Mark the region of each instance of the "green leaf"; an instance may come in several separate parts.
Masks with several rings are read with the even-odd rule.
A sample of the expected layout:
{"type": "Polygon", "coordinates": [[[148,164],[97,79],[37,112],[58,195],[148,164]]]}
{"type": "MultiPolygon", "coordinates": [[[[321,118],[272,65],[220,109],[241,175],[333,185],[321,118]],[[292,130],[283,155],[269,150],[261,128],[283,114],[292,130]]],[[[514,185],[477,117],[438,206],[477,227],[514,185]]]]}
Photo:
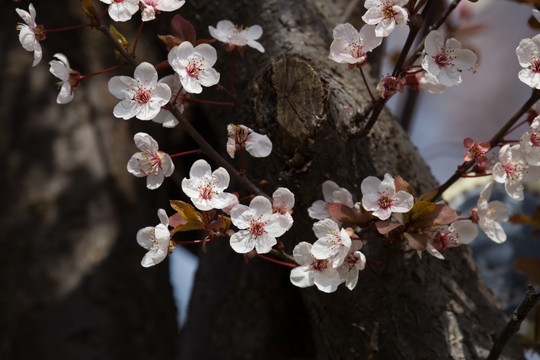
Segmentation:
{"type": "MultiPolygon", "coordinates": [[[[112,25],[110,25],[109,28],[111,32],[116,39],[122,46],[127,51],[129,50],[130,44],[124,36],[112,25]]],[[[116,49],[115,51],[118,56],[120,56],[120,54],[116,49]]]]}
{"type": "Polygon", "coordinates": [[[205,224],[201,213],[199,212],[191,205],[182,201],[176,200],[170,200],[171,207],[175,210],[185,219],[186,223],[181,223],[175,227],[171,234],[173,234],[179,231],[204,230],[205,224]]]}

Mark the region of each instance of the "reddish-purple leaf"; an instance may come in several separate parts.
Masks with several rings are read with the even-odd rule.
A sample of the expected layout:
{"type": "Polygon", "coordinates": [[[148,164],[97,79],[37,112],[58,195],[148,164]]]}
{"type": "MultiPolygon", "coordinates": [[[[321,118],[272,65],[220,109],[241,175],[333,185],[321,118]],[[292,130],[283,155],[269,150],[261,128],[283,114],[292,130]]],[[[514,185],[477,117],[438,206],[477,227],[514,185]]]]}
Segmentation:
{"type": "Polygon", "coordinates": [[[196,32],[194,26],[187,20],[180,15],[177,14],[172,18],[171,23],[172,33],[178,38],[182,41],[190,41],[195,47],[196,41],[196,32]]]}
{"type": "Polygon", "coordinates": [[[517,271],[527,276],[532,281],[540,285],[540,257],[531,256],[529,257],[523,257],[519,258],[514,261],[514,266],[517,271]]]}
{"type": "Polygon", "coordinates": [[[393,230],[402,225],[402,224],[396,222],[392,222],[388,220],[384,221],[379,221],[375,222],[377,229],[380,234],[385,234],[393,230]]]}

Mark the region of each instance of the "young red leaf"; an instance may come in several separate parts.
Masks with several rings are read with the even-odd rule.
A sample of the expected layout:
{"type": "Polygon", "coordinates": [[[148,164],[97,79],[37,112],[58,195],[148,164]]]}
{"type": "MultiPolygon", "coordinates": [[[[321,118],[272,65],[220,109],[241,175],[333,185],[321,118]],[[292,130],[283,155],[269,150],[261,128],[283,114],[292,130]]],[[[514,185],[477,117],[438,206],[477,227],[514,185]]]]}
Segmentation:
{"type": "Polygon", "coordinates": [[[402,225],[403,224],[398,223],[387,220],[385,221],[379,221],[375,222],[375,225],[377,229],[380,234],[385,234],[393,230],[402,225]]]}
{"type": "Polygon", "coordinates": [[[342,223],[347,224],[362,226],[364,226],[368,223],[371,216],[367,214],[361,214],[356,211],[348,206],[340,203],[331,202],[327,202],[326,207],[329,212],[334,219],[342,223]]]}
{"type": "Polygon", "coordinates": [[[191,42],[195,47],[196,43],[196,32],[194,26],[187,20],[180,15],[177,14],[172,18],[171,23],[172,32],[181,42],[186,41],[191,42]]]}
{"type": "Polygon", "coordinates": [[[514,261],[514,266],[517,271],[527,276],[532,281],[540,285],[540,257],[531,256],[529,257],[523,257],[519,258],[514,261]]]}

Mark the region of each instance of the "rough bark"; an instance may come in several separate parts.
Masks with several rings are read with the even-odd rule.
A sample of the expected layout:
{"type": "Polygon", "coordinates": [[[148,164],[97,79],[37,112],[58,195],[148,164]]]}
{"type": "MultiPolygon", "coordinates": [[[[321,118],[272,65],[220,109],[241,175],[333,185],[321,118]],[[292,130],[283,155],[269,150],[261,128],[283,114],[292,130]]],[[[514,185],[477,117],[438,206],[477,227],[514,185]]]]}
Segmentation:
{"type": "MultiPolygon", "coordinates": [[[[492,294],[482,283],[467,246],[445,252],[447,260],[442,261],[426,256],[389,260],[398,248],[370,242],[364,249],[368,259],[387,261],[384,267],[371,264],[362,272],[356,289],[351,292],[344,287],[332,294],[325,294],[313,289],[295,290],[289,282],[287,270],[257,259],[246,264],[224,245],[209,246],[209,253],[202,256],[181,348],[184,358],[233,359],[271,358],[372,359],[481,359],[488,355],[495,335],[504,325],[503,315],[497,310],[492,294]]],[[[328,178],[349,189],[357,201],[361,198],[359,187],[361,180],[369,175],[382,177],[386,172],[399,174],[421,192],[428,191],[436,185],[427,167],[394,118],[386,111],[367,138],[357,136],[365,120],[364,115],[369,99],[359,75],[327,60],[332,28],[339,21],[336,10],[331,4],[314,1],[235,2],[234,7],[222,8],[219,2],[208,1],[201,5],[199,16],[211,25],[224,18],[241,19],[244,24],[261,24],[266,32],[261,41],[267,50],[265,56],[250,54],[237,74],[249,74],[259,68],[258,75],[253,82],[245,75],[238,82],[239,90],[250,85],[254,117],[246,116],[245,123],[269,134],[275,145],[270,159],[253,161],[247,172],[257,180],[267,180],[264,190],[270,193],[278,186],[288,187],[296,194],[295,223],[284,239],[289,250],[299,241],[315,241],[306,210],[314,200],[321,198],[321,183],[328,178]]],[[[513,359],[522,357],[516,342],[507,348],[505,359],[513,359]]],[[[213,112],[205,115],[229,118],[231,111],[213,112]]]]}
{"type": "MultiPolygon", "coordinates": [[[[0,34],[2,87],[0,91],[0,150],[3,160],[3,169],[0,175],[2,193],[0,225],[0,294],[0,359],[172,359],[175,352],[173,339],[177,331],[175,311],[166,265],[148,270],[139,265],[145,251],[136,244],[135,235],[138,228],[158,224],[157,208],[167,206],[167,198],[162,190],[152,193],[144,187],[144,180],[135,179],[125,169],[126,162],[135,150],[130,127],[136,125],[113,117],[112,112],[115,102],[107,92],[107,75],[86,80],[76,92],[73,102],[64,106],[56,104],[57,90],[54,77],[48,72],[48,62],[56,52],[65,52],[73,68],[87,74],[115,65],[114,52],[98,32],[84,29],[67,33],[50,34],[42,44],[44,56],[40,64],[32,69],[32,55],[20,48],[15,27],[19,20],[14,7],[28,9],[28,2],[15,3],[6,1],[0,13],[2,30],[0,34]]],[[[65,0],[48,4],[34,1],[38,23],[53,28],[87,22],[79,1],[65,0]]]]}

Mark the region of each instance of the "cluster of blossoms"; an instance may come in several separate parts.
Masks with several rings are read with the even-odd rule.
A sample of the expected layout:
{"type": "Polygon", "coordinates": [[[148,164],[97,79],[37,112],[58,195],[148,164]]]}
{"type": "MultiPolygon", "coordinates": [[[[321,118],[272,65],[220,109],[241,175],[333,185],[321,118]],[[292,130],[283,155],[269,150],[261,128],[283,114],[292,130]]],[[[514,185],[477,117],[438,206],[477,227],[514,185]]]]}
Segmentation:
{"type": "Polygon", "coordinates": [[[154,20],[156,13],[160,13],[161,11],[170,12],[177,10],[184,5],[185,1],[183,0],[106,0],[100,0],[104,3],[109,5],[108,10],[109,15],[114,21],[123,22],[130,20],[135,13],[141,9],[141,17],[143,22],[154,20]]]}

